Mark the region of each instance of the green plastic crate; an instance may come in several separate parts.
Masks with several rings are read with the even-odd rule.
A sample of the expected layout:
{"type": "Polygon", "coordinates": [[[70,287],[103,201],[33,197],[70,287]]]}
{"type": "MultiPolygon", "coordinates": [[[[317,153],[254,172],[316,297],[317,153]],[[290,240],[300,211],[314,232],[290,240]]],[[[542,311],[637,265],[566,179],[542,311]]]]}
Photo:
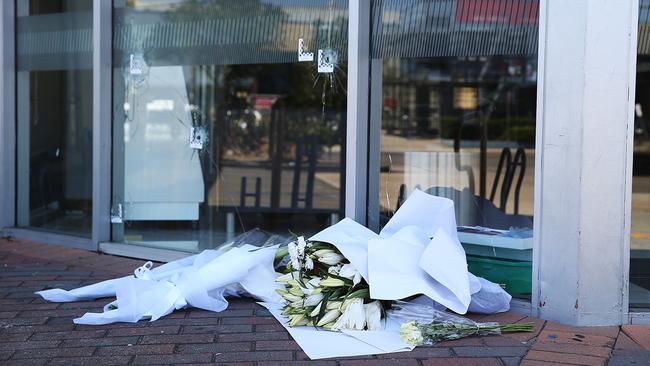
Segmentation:
{"type": "Polygon", "coordinates": [[[522,261],[502,259],[497,259],[471,255],[467,255],[467,259],[469,271],[475,275],[481,277],[498,284],[502,285],[507,292],[512,295],[530,295],[532,286],[532,266],[530,261],[522,261]]]}

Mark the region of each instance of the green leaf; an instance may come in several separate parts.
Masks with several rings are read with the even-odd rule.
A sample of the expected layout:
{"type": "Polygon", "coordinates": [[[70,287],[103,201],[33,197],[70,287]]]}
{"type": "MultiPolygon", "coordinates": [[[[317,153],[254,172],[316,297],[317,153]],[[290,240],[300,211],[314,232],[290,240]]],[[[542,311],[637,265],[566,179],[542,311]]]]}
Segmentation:
{"type": "Polygon", "coordinates": [[[285,258],[288,254],[288,249],[287,247],[283,247],[278,249],[275,255],[274,262],[274,266],[281,262],[283,258],[285,258]]]}
{"type": "Polygon", "coordinates": [[[346,298],[347,299],[364,298],[362,299],[370,298],[369,291],[369,289],[368,288],[364,288],[355,291],[349,294],[346,298]]]}
{"type": "Polygon", "coordinates": [[[314,326],[316,326],[317,322],[325,315],[326,311],[327,303],[332,293],[328,292],[329,293],[323,294],[323,298],[321,302],[321,305],[320,310],[318,315],[314,320],[314,326]]]}
{"type": "Polygon", "coordinates": [[[341,280],[347,285],[345,286],[353,286],[353,281],[347,278],[336,275],[330,273],[328,276],[331,277],[341,280]]]}

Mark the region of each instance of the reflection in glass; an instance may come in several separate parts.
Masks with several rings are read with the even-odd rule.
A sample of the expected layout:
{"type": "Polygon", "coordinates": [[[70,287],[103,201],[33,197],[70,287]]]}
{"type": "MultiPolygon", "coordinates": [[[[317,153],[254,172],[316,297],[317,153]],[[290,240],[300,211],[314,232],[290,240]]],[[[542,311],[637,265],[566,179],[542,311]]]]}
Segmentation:
{"type": "Polygon", "coordinates": [[[536,101],[537,18],[538,1],[512,0],[476,2],[460,0],[452,1],[432,0],[426,1],[378,0],[373,2],[372,57],[378,60],[372,66],[381,68],[381,79],[374,78],[372,101],[375,115],[381,117],[378,225],[383,226],[415,188],[454,200],[460,239],[468,255],[468,264],[473,273],[501,284],[513,295],[529,297],[531,289],[535,121],[536,101]]]}
{"type": "Polygon", "coordinates": [[[650,41],[650,1],[644,0],[640,2],[639,14],[638,47],[634,133],[633,162],[631,233],[630,274],[630,292],[629,297],[630,307],[643,308],[650,308],[650,41]]]}
{"type": "Polygon", "coordinates": [[[314,233],[339,218],[342,208],[344,125],[346,108],[345,47],[343,40],[347,38],[347,1],[179,1],[114,2],[114,94],[113,240],[177,250],[192,251],[215,247],[239,232],[257,228],[288,236],[288,229],[298,233],[314,233]],[[340,55],[333,74],[317,73],[316,62],[298,62],[298,38],[303,38],[309,52],[325,49],[340,55]]]}
{"type": "Polygon", "coordinates": [[[17,163],[17,220],[19,226],[38,228],[89,237],[91,229],[92,193],[92,1],[86,0],[68,1],[37,1],[17,0],[17,10],[17,128],[18,132],[17,163]]]}

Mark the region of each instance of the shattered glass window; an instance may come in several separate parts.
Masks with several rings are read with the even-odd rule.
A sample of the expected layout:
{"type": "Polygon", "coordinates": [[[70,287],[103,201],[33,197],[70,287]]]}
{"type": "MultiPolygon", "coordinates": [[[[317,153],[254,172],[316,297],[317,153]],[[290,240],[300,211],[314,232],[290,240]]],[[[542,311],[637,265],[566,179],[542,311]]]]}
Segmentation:
{"type": "Polygon", "coordinates": [[[113,56],[114,68],[113,91],[114,141],[112,226],[114,241],[192,252],[217,246],[238,234],[255,228],[284,235],[291,231],[304,234],[314,233],[339,220],[343,210],[345,118],[346,112],[347,1],[247,0],[154,0],[116,1],[114,7],[113,56]]]}

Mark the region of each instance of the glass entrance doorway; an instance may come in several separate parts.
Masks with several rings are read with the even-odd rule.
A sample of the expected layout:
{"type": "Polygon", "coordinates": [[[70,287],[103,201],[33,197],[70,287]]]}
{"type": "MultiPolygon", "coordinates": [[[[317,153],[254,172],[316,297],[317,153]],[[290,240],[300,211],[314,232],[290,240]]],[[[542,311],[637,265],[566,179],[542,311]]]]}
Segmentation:
{"type": "Polygon", "coordinates": [[[16,56],[17,160],[17,206],[17,226],[27,228],[61,233],[86,238],[91,237],[92,213],[92,153],[93,129],[92,122],[93,78],[92,71],[93,31],[92,27],[93,11],[93,2],[76,0],[63,1],[19,0],[16,4],[16,56]]]}
{"type": "Polygon", "coordinates": [[[256,228],[285,235],[291,231],[309,234],[337,221],[343,208],[346,85],[347,1],[264,1],[260,0],[228,1],[114,1],[113,143],[114,147],[112,223],[113,241],[193,252],[217,246],[238,233],[256,228]],[[332,72],[319,72],[317,49],[330,56],[332,72]],[[313,53],[312,60],[299,63],[299,39],[303,42],[303,54],[313,53]]]}
{"type": "Polygon", "coordinates": [[[376,165],[370,171],[370,197],[376,197],[369,207],[368,221],[375,227],[383,227],[414,189],[454,200],[459,239],[465,249],[470,272],[499,284],[513,296],[529,298],[532,290],[532,265],[536,114],[538,16],[539,4],[537,0],[478,1],[456,0],[374,0],[372,4],[371,140],[377,141],[376,165]]]}

